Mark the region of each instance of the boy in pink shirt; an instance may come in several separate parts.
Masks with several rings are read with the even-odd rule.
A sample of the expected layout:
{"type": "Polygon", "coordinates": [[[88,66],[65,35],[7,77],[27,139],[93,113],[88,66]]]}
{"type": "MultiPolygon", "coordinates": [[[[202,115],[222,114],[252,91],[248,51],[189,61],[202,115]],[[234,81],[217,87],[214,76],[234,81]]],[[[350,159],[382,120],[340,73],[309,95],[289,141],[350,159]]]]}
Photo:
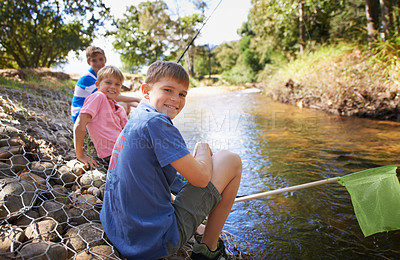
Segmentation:
{"type": "Polygon", "coordinates": [[[98,75],[96,83],[97,91],[87,97],[81,110],[74,126],[74,145],[77,159],[85,164],[86,167],[91,166],[98,166],[95,160],[85,154],[83,150],[83,146],[85,135],[87,130],[95,147],[98,157],[108,160],[111,155],[116,139],[126,124],[128,120],[126,113],[123,107],[118,104],[115,99],[120,93],[124,77],[121,71],[117,68],[113,66],[106,66],[98,71],[98,75]]]}

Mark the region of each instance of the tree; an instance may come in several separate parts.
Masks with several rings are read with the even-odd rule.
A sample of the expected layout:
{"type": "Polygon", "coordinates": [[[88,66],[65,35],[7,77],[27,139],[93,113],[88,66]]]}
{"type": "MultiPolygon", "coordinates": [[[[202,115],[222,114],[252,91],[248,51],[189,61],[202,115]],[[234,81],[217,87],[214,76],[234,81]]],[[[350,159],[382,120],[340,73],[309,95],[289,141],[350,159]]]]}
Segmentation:
{"type": "Polygon", "coordinates": [[[380,0],[381,9],[382,15],[382,27],[384,35],[385,35],[385,39],[390,39],[392,28],[393,30],[393,21],[392,12],[393,8],[392,4],[392,0],[380,0]]]}
{"type": "Polygon", "coordinates": [[[324,43],[337,39],[352,39],[356,36],[355,33],[362,35],[360,28],[364,27],[365,13],[365,4],[364,0],[340,0],[336,1],[324,0],[315,1],[311,0],[252,0],[253,5],[250,11],[248,18],[249,27],[255,34],[253,41],[264,42],[270,49],[282,51],[289,54],[294,55],[300,50],[305,47],[307,42],[324,43]]]}
{"type": "Polygon", "coordinates": [[[124,15],[124,18],[116,20],[117,29],[110,33],[115,35],[115,40],[113,43],[114,48],[119,52],[123,64],[124,70],[132,72],[136,71],[144,65],[166,57],[168,48],[167,38],[173,33],[174,24],[166,12],[167,6],[163,1],[155,1],[153,2],[142,2],[138,7],[132,6],[128,7],[124,15]]]}
{"type": "MultiPolygon", "coordinates": [[[[189,43],[190,43],[192,39],[195,35],[197,31],[195,29],[197,24],[201,23],[203,20],[203,15],[195,14],[183,17],[178,19],[178,24],[180,34],[178,35],[180,36],[177,44],[180,50],[184,50],[189,43]]],[[[188,72],[190,76],[194,76],[194,72],[193,68],[194,62],[194,53],[193,48],[194,42],[189,48],[185,54],[185,61],[188,72]]]]}
{"type": "Polygon", "coordinates": [[[213,51],[214,56],[216,57],[216,61],[217,63],[220,67],[220,71],[217,72],[222,73],[224,69],[226,71],[231,69],[236,63],[238,59],[240,52],[239,54],[238,42],[232,41],[234,42],[227,43],[223,43],[216,47],[213,51]]]}
{"type": "Polygon", "coordinates": [[[366,0],[366,12],[367,22],[368,38],[368,42],[370,43],[376,40],[378,35],[379,29],[379,4],[378,0],[366,0]]]}
{"type": "MultiPolygon", "coordinates": [[[[142,66],[151,64],[153,62],[160,59],[175,59],[179,50],[183,51],[194,35],[196,26],[203,21],[203,15],[195,14],[189,16],[173,19],[165,2],[161,0],[143,2],[136,7],[132,6],[128,7],[123,18],[115,21],[117,29],[110,33],[114,34],[116,39],[113,44],[114,48],[120,53],[122,61],[124,65],[124,70],[132,72],[139,70],[142,66]]],[[[187,55],[186,63],[189,73],[193,76],[193,54],[190,48],[187,55]]]]}
{"type": "Polygon", "coordinates": [[[306,40],[305,39],[305,31],[304,12],[304,2],[305,1],[301,0],[299,2],[299,37],[300,35],[299,44],[299,48],[300,54],[303,54],[305,47],[306,40]]]}
{"type": "Polygon", "coordinates": [[[100,0],[4,0],[0,2],[0,28],[2,32],[0,35],[0,58],[1,64],[6,64],[20,68],[27,68],[50,67],[55,64],[60,63],[65,63],[68,53],[72,50],[77,52],[87,47],[93,39],[96,28],[104,22],[108,14],[108,10],[100,0]]]}

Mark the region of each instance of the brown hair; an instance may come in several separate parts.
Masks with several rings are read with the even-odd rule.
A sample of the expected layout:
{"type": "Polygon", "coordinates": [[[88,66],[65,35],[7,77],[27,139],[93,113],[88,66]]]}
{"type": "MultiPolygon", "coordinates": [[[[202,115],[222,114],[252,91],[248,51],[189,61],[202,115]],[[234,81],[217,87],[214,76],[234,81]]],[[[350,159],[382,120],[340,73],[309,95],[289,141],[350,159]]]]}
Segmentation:
{"type": "Polygon", "coordinates": [[[109,65],[100,69],[97,74],[97,81],[100,82],[105,78],[105,77],[110,76],[117,78],[122,84],[124,80],[124,76],[123,74],[118,68],[114,66],[109,65]]]}
{"type": "Polygon", "coordinates": [[[105,54],[104,50],[99,47],[92,46],[88,46],[86,50],[86,55],[87,59],[91,58],[99,54],[101,54],[105,56],[105,54]]]}
{"type": "Polygon", "coordinates": [[[188,86],[189,84],[189,78],[188,74],[184,68],[179,64],[174,62],[164,61],[157,61],[153,63],[152,63],[148,69],[147,72],[146,76],[145,83],[150,84],[156,83],[157,82],[163,78],[171,78],[176,80],[183,84],[188,86]]]}

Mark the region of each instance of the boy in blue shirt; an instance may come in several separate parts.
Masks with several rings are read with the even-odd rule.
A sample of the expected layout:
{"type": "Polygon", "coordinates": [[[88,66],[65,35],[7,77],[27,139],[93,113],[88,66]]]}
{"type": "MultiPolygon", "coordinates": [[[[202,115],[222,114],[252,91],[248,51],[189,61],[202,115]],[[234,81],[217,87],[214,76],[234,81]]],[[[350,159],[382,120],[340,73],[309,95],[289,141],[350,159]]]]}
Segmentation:
{"type": "MultiPolygon", "coordinates": [[[[86,56],[88,65],[91,67],[88,72],[81,77],[78,81],[75,87],[74,94],[72,101],[71,108],[71,112],[73,124],[74,124],[77,118],[86,98],[97,90],[95,83],[97,80],[97,73],[100,69],[104,67],[106,63],[106,59],[104,51],[100,47],[90,46],[86,50],[86,56]]],[[[139,98],[119,95],[115,100],[123,106],[126,111],[127,115],[129,115],[130,109],[132,107],[136,107],[140,100],[139,98]]]]}
{"type": "Polygon", "coordinates": [[[225,150],[214,154],[207,143],[197,143],[192,156],[188,150],[179,130],[173,126],[172,120],[177,116],[184,106],[189,84],[189,76],[180,64],[158,60],[149,67],[145,82],[141,87],[144,98],[132,114],[126,126],[119,136],[114,147],[108,173],[101,215],[101,220],[107,236],[126,259],[155,259],[174,254],[191,238],[202,221],[208,216],[207,222],[203,236],[197,238],[193,248],[192,259],[226,259],[224,245],[219,236],[233,204],[240,183],[242,168],[240,156],[225,150]],[[169,187],[175,178],[177,171],[188,180],[174,200],[169,187]]]}

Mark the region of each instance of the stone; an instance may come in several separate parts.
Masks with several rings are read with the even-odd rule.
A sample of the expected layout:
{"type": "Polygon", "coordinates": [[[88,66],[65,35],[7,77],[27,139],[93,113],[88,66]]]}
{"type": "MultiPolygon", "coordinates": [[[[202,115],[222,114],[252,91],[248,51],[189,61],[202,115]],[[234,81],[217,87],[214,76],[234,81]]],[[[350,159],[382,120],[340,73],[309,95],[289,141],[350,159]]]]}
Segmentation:
{"type": "Polygon", "coordinates": [[[61,235],[62,231],[62,227],[55,220],[51,219],[43,219],[45,220],[41,220],[35,221],[28,226],[25,231],[25,236],[29,239],[40,239],[46,241],[51,241],[56,242],[62,239],[61,235]]]}
{"type": "Polygon", "coordinates": [[[79,194],[74,194],[70,198],[72,202],[72,206],[69,207],[68,212],[69,219],[71,224],[79,225],[85,223],[93,221],[100,221],[100,215],[101,205],[96,197],[92,195],[88,194],[83,195],[78,193],[79,194]]]}
{"type": "Polygon", "coordinates": [[[75,251],[79,252],[88,248],[93,247],[105,242],[105,234],[102,225],[99,223],[86,223],[80,225],[76,227],[73,227],[67,231],[64,238],[68,247],[69,247],[75,251]]]}
{"type": "Polygon", "coordinates": [[[80,184],[85,187],[86,186],[93,186],[98,188],[102,186],[106,181],[106,174],[103,173],[96,169],[96,170],[86,172],[86,173],[81,176],[80,180],[80,184]]]}
{"type": "Polygon", "coordinates": [[[39,212],[40,216],[45,217],[50,217],[54,219],[56,221],[61,224],[66,224],[67,220],[66,207],[64,204],[54,201],[44,201],[42,205],[39,208],[39,212]]]}
{"type": "Polygon", "coordinates": [[[0,253],[8,252],[13,251],[19,247],[25,239],[24,231],[20,228],[16,226],[2,225],[0,227],[0,253]]]}
{"type": "Polygon", "coordinates": [[[29,181],[36,187],[36,190],[40,190],[45,191],[48,189],[46,180],[39,176],[35,174],[28,172],[22,172],[19,176],[19,178],[24,180],[29,181]]]}
{"type": "Polygon", "coordinates": [[[29,166],[31,172],[45,179],[47,176],[51,176],[52,173],[55,166],[52,162],[43,162],[33,161],[35,162],[31,162],[29,166]]]}
{"type": "MultiPolygon", "coordinates": [[[[66,165],[72,169],[73,173],[77,175],[78,176],[82,175],[86,170],[85,169],[85,164],[76,159],[75,159],[68,161],[66,165]]],[[[75,154],[73,154],[73,157],[75,157],[75,154]]]]}
{"type": "Polygon", "coordinates": [[[7,159],[16,154],[23,154],[24,152],[22,146],[9,146],[11,147],[3,146],[5,147],[0,147],[0,159],[7,159]]]}
{"type": "Polygon", "coordinates": [[[119,255],[111,246],[105,245],[102,245],[98,246],[92,247],[87,250],[81,252],[77,255],[75,259],[78,260],[96,260],[105,259],[109,260],[120,259],[117,255],[119,255]]]}
{"type": "Polygon", "coordinates": [[[10,165],[6,163],[2,162],[0,162],[0,178],[6,178],[15,177],[17,176],[12,170],[10,165]]]}
{"type": "Polygon", "coordinates": [[[17,138],[7,138],[5,139],[0,139],[0,147],[16,146],[20,146],[24,144],[24,143],[21,139],[17,138]]]}
{"type": "Polygon", "coordinates": [[[0,219],[6,218],[11,220],[17,217],[26,211],[29,207],[29,206],[34,204],[35,194],[35,187],[27,181],[15,178],[7,178],[3,179],[0,179],[0,219]]]}
{"type": "Polygon", "coordinates": [[[24,245],[20,251],[20,255],[25,259],[46,260],[50,259],[65,260],[67,259],[67,251],[65,247],[60,244],[57,244],[52,242],[48,242],[40,241],[38,242],[34,241],[34,242],[24,245]]]}
{"type": "Polygon", "coordinates": [[[51,190],[50,191],[51,196],[57,201],[64,204],[68,204],[71,202],[68,197],[69,197],[69,193],[68,189],[61,185],[53,185],[51,190]]]}
{"type": "Polygon", "coordinates": [[[29,160],[24,157],[25,156],[21,154],[17,154],[15,155],[14,155],[10,158],[11,162],[11,168],[14,172],[18,172],[24,170],[28,168],[29,160]]]}
{"type": "Polygon", "coordinates": [[[75,182],[78,176],[73,173],[70,167],[64,165],[57,169],[55,176],[52,177],[52,178],[56,183],[57,184],[62,185],[66,187],[71,187],[75,182]]]}
{"type": "Polygon", "coordinates": [[[36,211],[32,209],[26,212],[18,217],[17,219],[13,220],[13,224],[18,226],[21,227],[25,227],[31,224],[34,220],[39,218],[40,216],[40,214],[36,211]]]}
{"type": "Polygon", "coordinates": [[[89,187],[87,191],[87,193],[92,195],[98,198],[102,199],[103,197],[102,198],[102,193],[100,189],[96,187],[89,187]]]}
{"type": "Polygon", "coordinates": [[[16,137],[20,134],[20,130],[17,129],[17,128],[10,126],[2,126],[0,129],[0,133],[3,133],[9,135],[11,137],[16,137]]]}

